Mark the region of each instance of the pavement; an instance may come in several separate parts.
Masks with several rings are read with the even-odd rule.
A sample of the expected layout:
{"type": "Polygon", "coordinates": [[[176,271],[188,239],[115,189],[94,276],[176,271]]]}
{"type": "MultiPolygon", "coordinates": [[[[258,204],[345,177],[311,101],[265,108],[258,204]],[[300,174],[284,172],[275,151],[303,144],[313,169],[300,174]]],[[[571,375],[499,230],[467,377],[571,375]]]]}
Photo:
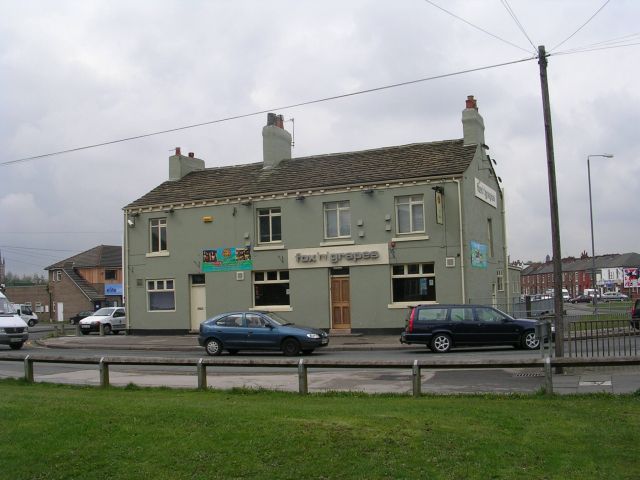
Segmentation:
{"type": "MultiPolygon", "coordinates": [[[[430,370],[422,369],[422,392],[442,394],[461,393],[533,393],[540,390],[544,385],[545,378],[542,370],[529,369],[453,370],[430,370]]],[[[196,335],[157,336],[153,335],[113,335],[101,336],[93,334],[84,336],[71,335],[46,338],[34,341],[39,347],[51,349],[124,350],[167,351],[193,352],[194,356],[204,356],[204,349],[198,345],[196,335]]],[[[566,368],[564,373],[553,375],[553,393],[562,394],[595,393],[600,392],[618,394],[640,392],[640,366],[615,367],[566,368]]],[[[342,371],[314,371],[309,377],[309,391],[362,391],[370,393],[382,393],[386,392],[411,393],[411,372],[396,370],[373,370],[359,371],[343,369],[342,371]]],[[[298,385],[297,375],[291,371],[276,373],[264,373],[257,369],[255,374],[231,373],[208,369],[207,382],[210,387],[225,389],[239,387],[297,391],[298,385]]],[[[399,344],[399,336],[385,335],[332,335],[328,346],[321,351],[372,351],[389,350],[422,351],[425,347],[399,344]]],[[[191,374],[176,374],[166,371],[147,373],[135,373],[113,369],[110,380],[112,385],[169,386],[179,388],[197,388],[197,377],[191,374]]],[[[64,383],[98,384],[98,378],[90,369],[50,375],[40,380],[64,383]]],[[[485,352],[481,355],[469,355],[465,358],[487,358],[485,352]]]]}

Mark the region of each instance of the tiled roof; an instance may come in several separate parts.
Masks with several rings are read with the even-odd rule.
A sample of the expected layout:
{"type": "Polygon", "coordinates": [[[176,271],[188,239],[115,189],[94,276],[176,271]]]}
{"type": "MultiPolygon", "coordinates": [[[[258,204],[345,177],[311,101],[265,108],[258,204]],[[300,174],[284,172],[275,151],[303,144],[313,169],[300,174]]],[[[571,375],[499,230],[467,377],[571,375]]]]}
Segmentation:
{"type": "Polygon", "coordinates": [[[462,139],[413,144],[360,151],[297,158],[281,161],[274,169],[264,170],[262,162],[236,166],[210,168],[189,173],[179,180],[165,182],[125,207],[126,208],[194,201],[322,188],[438,177],[461,174],[467,169],[475,154],[476,145],[464,146],[462,139]]]}
{"type": "Polygon", "coordinates": [[[74,268],[82,268],[105,267],[122,268],[122,246],[101,245],[56,263],[45,268],[47,270],[58,268],[62,268],[67,264],[71,263],[74,268]]]}
{"type": "MultiPolygon", "coordinates": [[[[596,269],[623,267],[640,267],[640,254],[632,252],[623,254],[611,254],[596,256],[595,261],[596,269]]],[[[592,269],[592,257],[581,259],[563,259],[562,264],[562,272],[589,271],[592,269]]],[[[522,271],[521,275],[524,276],[538,274],[545,274],[553,272],[553,262],[547,262],[547,263],[531,265],[522,271]]]]}

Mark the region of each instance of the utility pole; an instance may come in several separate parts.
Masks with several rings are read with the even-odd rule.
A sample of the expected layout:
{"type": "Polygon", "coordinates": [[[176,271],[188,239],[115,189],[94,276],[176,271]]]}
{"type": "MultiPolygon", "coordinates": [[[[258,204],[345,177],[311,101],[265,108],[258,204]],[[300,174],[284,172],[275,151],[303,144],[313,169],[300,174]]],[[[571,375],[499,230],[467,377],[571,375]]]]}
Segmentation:
{"type": "Polygon", "coordinates": [[[553,261],[554,296],[554,304],[555,316],[554,320],[556,341],[555,346],[555,357],[563,357],[564,351],[563,307],[562,286],[562,271],[558,204],[556,182],[553,140],[547,74],[547,58],[544,46],[538,46],[538,54],[543,105],[548,175],[551,221],[553,261]]]}

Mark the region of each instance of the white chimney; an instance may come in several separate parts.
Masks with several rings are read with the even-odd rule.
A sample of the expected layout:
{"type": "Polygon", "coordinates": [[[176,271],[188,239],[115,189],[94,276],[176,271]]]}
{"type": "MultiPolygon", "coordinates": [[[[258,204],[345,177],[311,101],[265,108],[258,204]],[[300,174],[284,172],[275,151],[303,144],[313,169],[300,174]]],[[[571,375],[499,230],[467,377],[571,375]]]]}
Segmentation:
{"type": "Polygon", "coordinates": [[[467,97],[465,110],[462,111],[463,139],[464,145],[473,145],[471,144],[481,145],[485,143],[484,136],[484,122],[482,116],[478,113],[477,102],[472,95],[467,97]]]}
{"type": "Polygon", "coordinates": [[[204,170],[205,166],[205,161],[194,157],[194,154],[190,152],[188,156],[182,156],[180,147],[176,147],[175,154],[169,157],[169,181],[175,181],[180,179],[187,174],[193,171],[204,170]]]}
{"type": "Polygon", "coordinates": [[[268,113],[267,125],[263,127],[262,133],[263,137],[263,169],[270,169],[275,168],[282,159],[291,159],[291,143],[292,139],[291,134],[284,129],[284,119],[282,115],[277,115],[273,113],[268,113]]]}

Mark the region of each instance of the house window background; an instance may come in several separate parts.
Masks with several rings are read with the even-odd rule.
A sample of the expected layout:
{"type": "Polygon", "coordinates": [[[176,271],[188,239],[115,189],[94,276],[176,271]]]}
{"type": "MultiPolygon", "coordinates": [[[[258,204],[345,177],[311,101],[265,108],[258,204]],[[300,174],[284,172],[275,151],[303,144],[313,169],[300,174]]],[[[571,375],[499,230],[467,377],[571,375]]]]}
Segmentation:
{"type": "Polygon", "coordinates": [[[349,201],[341,201],[339,202],[329,202],[324,204],[324,212],[325,238],[342,238],[351,236],[350,228],[351,224],[350,206],[349,201]]]}
{"type": "Polygon", "coordinates": [[[396,197],[395,201],[396,205],[397,233],[401,234],[412,233],[421,233],[425,232],[424,212],[424,200],[423,195],[412,195],[396,197]]]}
{"type": "Polygon", "coordinates": [[[289,281],[289,271],[264,271],[262,272],[254,272],[253,276],[254,282],[254,306],[260,306],[275,305],[286,306],[290,306],[289,281]]]}
{"type": "Polygon", "coordinates": [[[281,225],[281,211],[280,207],[273,207],[275,208],[258,209],[258,237],[260,243],[266,243],[281,242],[282,240],[281,225]]]}
{"type": "Polygon", "coordinates": [[[150,252],[161,252],[167,250],[167,227],[166,218],[159,218],[155,219],[150,219],[150,252]]]}
{"type": "Polygon", "coordinates": [[[159,279],[157,280],[147,280],[147,288],[149,311],[175,311],[175,288],[173,279],[159,279]]]}
{"type": "Polygon", "coordinates": [[[423,264],[414,264],[392,265],[392,300],[394,303],[398,302],[421,301],[436,301],[436,280],[434,270],[434,264],[427,263],[423,264]]]}
{"type": "Polygon", "coordinates": [[[117,278],[117,270],[107,269],[105,271],[105,280],[116,280],[117,278]]]}

